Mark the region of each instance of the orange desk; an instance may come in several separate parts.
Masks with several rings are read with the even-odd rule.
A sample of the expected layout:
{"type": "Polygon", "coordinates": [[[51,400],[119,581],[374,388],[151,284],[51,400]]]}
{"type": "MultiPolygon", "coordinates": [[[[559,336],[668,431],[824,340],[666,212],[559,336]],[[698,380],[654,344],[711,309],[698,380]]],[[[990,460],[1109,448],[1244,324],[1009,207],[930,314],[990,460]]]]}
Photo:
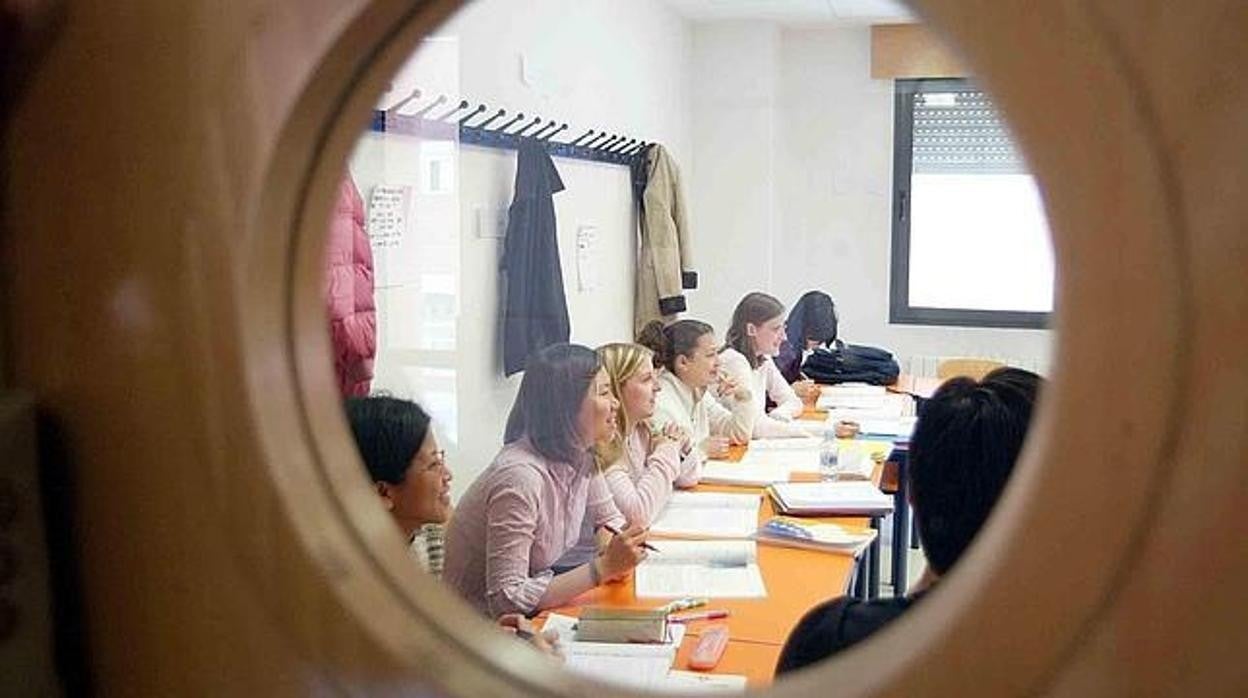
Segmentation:
{"type": "MultiPolygon", "coordinates": [[[[771,683],[775,665],[789,632],[810,608],[829,599],[846,594],[855,569],[855,559],[849,555],[758,544],[758,561],[768,595],[760,599],[712,599],[706,609],[728,610],[731,616],[722,620],[691,623],[673,665],[674,669],[688,669],[688,659],[703,628],[713,624],[728,624],[731,636],[730,642],[714,673],[745,675],[750,687],[761,687],[771,683]]],[[[584,593],[556,612],[576,616],[584,605],[601,605],[625,608],[659,606],[665,599],[637,599],[632,576],[625,580],[604,585],[584,593]]],[[[762,492],[762,488],[700,485],[694,491],[762,492]]],[[[852,517],[818,519],[855,527],[865,527],[868,519],[852,517]]],[[[760,523],[775,515],[773,503],[764,496],[760,514],[760,523]]],[[[740,459],[745,447],[735,447],[729,459],[740,459]]]]}

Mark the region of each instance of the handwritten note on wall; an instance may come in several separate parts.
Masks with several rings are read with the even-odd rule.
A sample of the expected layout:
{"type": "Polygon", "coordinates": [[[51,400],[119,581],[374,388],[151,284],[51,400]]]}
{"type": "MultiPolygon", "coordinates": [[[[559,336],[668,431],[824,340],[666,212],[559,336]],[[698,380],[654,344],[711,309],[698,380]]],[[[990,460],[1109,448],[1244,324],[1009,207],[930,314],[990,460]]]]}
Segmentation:
{"type": "Polygon", "coordinates": [[[368,207],[367,230],[373,249],[397,248],[401,246],[406,232],[406,223],[411,191],[410,186],[377,184],[371,190],[368,207]]]}

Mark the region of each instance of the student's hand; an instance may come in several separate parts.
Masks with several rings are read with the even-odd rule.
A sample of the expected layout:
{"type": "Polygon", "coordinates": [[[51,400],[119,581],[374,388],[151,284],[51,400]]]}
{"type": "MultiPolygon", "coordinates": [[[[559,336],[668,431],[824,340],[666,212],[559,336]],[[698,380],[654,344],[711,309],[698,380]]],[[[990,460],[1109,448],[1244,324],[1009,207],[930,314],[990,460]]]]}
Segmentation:
{"type": "Polygon", "coordinates": [[[716,393],[720,398],[729,397],[737,402],[746,402],[750,400],[752,396],[750,390],[746,387],[739,385],[736,380],[726,374],[720,374],[719,379],[716,385],[716,393]]]}
{"type": "Polygon", "coordinates": [[[707,437],[702,444],[702,448],[708,457],[713,458],[720,458],[728,454],[730,445],[729,437],[712,435],[707,437]]]}
{"type": "Polygon", "coordinates": [[[613,536],[599,555],[590,563],[599,565],[600,579],[604,581],[614,581],[623,577],[646,558],[646,550],[640,546],[645,542],[648,529],[637,526],[629,526],[618,535],[613,536]]]}
{"type": "Polygon", "coordinates": [[[676,442],[679,446],[681,454],[687,454],[691,447],[690,436],[687,431],[682,428],[674,422],[670,422],[662,429],[661,434],[663,438],[676,442]]]}
{"type": "Polygon", "coordinates": [[[562,658],[562,653],[557,641],[557,633],[553,630],[546,631],[539,633],[535,632],[532,623],[522,615],[517,613],[511,613],[500,616],[497,620],[498,627],[505,632],[515,635],[543,653],[552,656],[562,658]]]}
{"type": "Polygon", "coordinates": [[[805,379],[793,383],[792,386],[796,394],[804,400],[817,396],[819,392],[819,388],[813,380],[805,379]]]}

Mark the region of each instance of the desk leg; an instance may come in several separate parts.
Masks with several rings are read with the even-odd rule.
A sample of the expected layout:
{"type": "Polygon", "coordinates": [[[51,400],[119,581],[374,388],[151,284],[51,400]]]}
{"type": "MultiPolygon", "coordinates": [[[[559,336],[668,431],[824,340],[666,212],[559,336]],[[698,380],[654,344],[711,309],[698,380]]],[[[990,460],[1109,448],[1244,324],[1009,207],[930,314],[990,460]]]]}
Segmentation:
{"type": "MultiPolygon", "coordinates": [[[[869,565],[868,576],[868,599],[875,599],[879,597],[881,578],[881,564],[882,550],[880,537],[877,535],[871,544],[867,552],[869,565]]],[[[878,532],[880,527],[881,517],[871,518],[871,527],[878,532]]]]}
{"type": "Polygon", "coordinates": [[[898,487],[894,496],[893,537],[891,552],[892,560],[892,578],[894,597],[905,596],[907,589],[910,522],[911,515],[909,510],[907,474],[908,456],[902,456],[897,460],[898,468],[898,487]]]}
{"type": "Polygon", "coordinates": [[[861,555],[855,562],[852,589],[852,595],[860,600],[864,601],[868,600],[866,572],[867,568],[867,557],[869,554],[869,550],[861,555]]]}

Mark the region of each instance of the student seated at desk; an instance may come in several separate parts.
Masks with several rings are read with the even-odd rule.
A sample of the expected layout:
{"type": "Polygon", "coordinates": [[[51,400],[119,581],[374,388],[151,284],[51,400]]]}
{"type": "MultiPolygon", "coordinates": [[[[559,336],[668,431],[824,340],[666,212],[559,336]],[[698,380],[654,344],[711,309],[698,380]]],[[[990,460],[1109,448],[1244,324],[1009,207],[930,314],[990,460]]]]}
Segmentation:
{"type": "Polygon", "coordinates": [[[968,378],[955,378],[943,384],[926,404],[915,428],[910,447],[909,489],[922,545],[928,564],[923,582],[909,596],[862,602],[845,596],[809,610],[789,636],[777,666],[777,674],[793,670],[831,656],[863,640],[904,613],[953,567],[985,522],[1008,481],[1026,434],[1041,381],[1034,373],[1006,367],[992,372],[978,383],[968,378]]]}
{"type": "Polygon", "coordinates": [[[833,299],[823,291],[809,291],[801,296],[788,315],[786,326],[786,337],[773,361],[782,375],[793,387],[798,396],[804,398],[818,393],[818,386],[802,374],[801,368],[805,360],[816,347],[829,346],[836,340],[838,333],[838,320],[833,299]]]}
{"type": "Polygon", "coordinates": [[[631,525],[646,527],[663,508],[675,487],[691,487],[697,484],[703,460],[694,451],[688,432],[671,421],[657,429],[649,422],[656,410],[656,397],[660,391],[651,350],[638,344],[612,343],[599,348],[598,352],[609,380],[611,391],[618,404],[616,422],[619,427],[611,437],[595,446],[595,454],[616,506],[631,525]]]}
{"type": "MultiPolygon", "coordinates": [[[[435,576],[440,576],[443,568],[442,531],[452,512],[449,487],[452,475],[431,425],[431,418],[417,403],[391,397],[376,396],[347,399],[344,408],[358,450],[381,502],[409,541],[409,547],[420,568],[435,576]]],[[[551,653],[553,637],[534,633],[528,620],[518,614],[508,614],[497,619],[502,630],[527,637],[537,649],[551,653]]]]}
{"type": "Polygon", "coordinates": [[[713,329],[708,323],[684,318],[665,327],[659,320],[649,323],[637,338],[637,343],[654,351],[654,364],[661,369],[658,378],[659,388],[652,424],[662,430],[672,423],[689,435],[693,447],[688,456],[697,460],[695,467],[700,470],[703,460],[708,457],[715,458],[727,456],[730,444],[748,444],[753,428],[754,415],[748,389],[736,387],[730,380],[718,381],[720,362],[719,351],[713,329]]]}
{"type": "Polygon", "coordinates": [[[596,353],[582,345],[558,344],[546,347],[530,357],[506,427],[504,448],[466,491],[447,533],[444,580],[480,611],[494,618],[513,611],[529,615],[567,602],[604,581],[622,577],[644,558],[645,529],[625,526],[625,518],[618,512],[590,451],[593,445],[610,437],[615,430],[616,404],[596,353]],[[577,543],[584,517],[590,516],[596,529],[607,524],[622,532],[611,536],[602,552],[589,561],[557,576],[551,566],[577,543]]]}
{"type": "Polygon", "coordinates": [[[749,401],[753,411],[753,424],[752,437],[761,438],[805,436],[805,432],[788,422],[803,412],[804,405],[792,387],[777,368],[772,359],[778,352],[785,335],[784,306],[772,296],[759,292],[751,292],[741,300],[734,311],[731,324],[726,334],[724,347],[721,352],[721,372],[735,385],[748,387],[750,392],[749,401]],[[770,412],[765,410],[768,398],[776,405],[770,412]]]}

